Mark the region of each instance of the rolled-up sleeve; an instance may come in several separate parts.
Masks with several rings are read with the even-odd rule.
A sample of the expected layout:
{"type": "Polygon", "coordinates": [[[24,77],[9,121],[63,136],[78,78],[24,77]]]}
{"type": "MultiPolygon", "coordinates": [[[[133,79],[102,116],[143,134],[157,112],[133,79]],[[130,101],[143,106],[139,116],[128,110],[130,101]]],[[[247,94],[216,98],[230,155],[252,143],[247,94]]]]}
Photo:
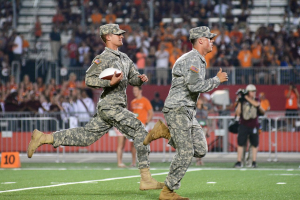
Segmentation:
{"type": "Polygon", "coordinates": [[[104,70],[109,67],[108,66],[107,62],[103,61],[99,58],[95,57],[91,65],[86,72],[85,83],[88,87],[96,88],[100,88],[111,87],[110,82],[110,80],[104,80],[99,78],[99,76],[103,70],[104,70]]]}
{"type": "Polygon", "coordinates": [[[216,76],[212,78],[205,80],[205,64],[200,63],[203,61],[193,60],[188,60],[183,64],[185,65],[184,69],[184,73],[185,81],[189,90],[192,92],[199,92],[201,93],[208,92],[219,86],[220,82],[219,78],[216,76]]]}
{"type": "Polygon", "coordinates": [[[137,70],[132,61],[131,61],[128,77],[128,81],[130,85],[135,86],[141,86],[143,83],[143,81],[138,77],[140,74],[137,70]]]}

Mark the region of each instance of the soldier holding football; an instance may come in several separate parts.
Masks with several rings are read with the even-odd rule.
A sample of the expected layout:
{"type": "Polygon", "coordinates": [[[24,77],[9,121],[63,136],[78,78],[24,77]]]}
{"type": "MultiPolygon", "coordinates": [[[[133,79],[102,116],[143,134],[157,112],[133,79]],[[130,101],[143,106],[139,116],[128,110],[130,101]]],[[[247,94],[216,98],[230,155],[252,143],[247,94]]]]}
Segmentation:
{"type": "Polygon", "coordinates": [[[86,72],[85,82],[87,86],[94,88],[104,88],[97,106],[97,112],[92,119],[83,127],[62,130],[49,134],[45,134],[37,130],[34,130],[27,152],[29,158],[31,158],[36,149],[43,144],[52,144],[55,148],[61,145],[66,146],[89,146],[107,133],[110,128],[114,126],[123,133],[126,137],[134,140],[134,145],[137,150],[137,155],[139,163],[138,167],[141,173],[140,190],[163,189],[164,183],[158,182],[152,178],[150,172],[149,152],[149,147],[143,145],[143,141],[148,133],[141,122],[136,118],[135,114],[126,109],[127,103],[126,89],[128,84],[135,86],[139,86],[148,81],[148,76],[139,74],[134,65],[133,61],[124,53],[118,51],[118,47],[122,46],[125,31],[120,29],[117,24],[108,24],[100,26],[100,35],[106,46],[105,50],[94,58],[91,65],[86,72]],[[120,70],[121,74],[114,73],[111,80],[101,79],[99,77],[102,72],[108,68],[114,68],[120,70]]]}

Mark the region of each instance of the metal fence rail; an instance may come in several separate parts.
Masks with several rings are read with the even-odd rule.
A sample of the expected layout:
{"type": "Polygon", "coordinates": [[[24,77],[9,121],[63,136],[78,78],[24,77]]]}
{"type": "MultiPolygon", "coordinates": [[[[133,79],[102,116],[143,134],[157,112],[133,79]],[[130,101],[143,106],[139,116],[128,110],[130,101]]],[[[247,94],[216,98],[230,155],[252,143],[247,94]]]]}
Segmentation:
{"type": "MultiPolygon", "coordinates": [[[[31,138],[31,134],[34,129],[38,129],[46,133],[50,133],[53,128],[58,130],[58,121],[56,118],[44,117],[24,117],[20,118],[0,118],[0,136],[1,134],[0,142],[1,146],[0,147],[0,151],[3,152],[15,151],[20,152],[26,152],[29,143],[31,138]]],[[[44,145],[36,150],[37,152],[44,153],[55,152],[54,148],[50,145],[44,145]]]]}
{"type": "MultiPolygon", "coordinates": [[[[246,69],[238,67],[227,67],[221,66],[219,67],[211,67],[206,70],[206,78],[210,78],[215,76],[219,70],[220,67],[222,67],[223,71],[227,72],[229,79],[226,83],[222,83],[227,85],[244,84],[252,83],[253,84],[271,84],[273,85],[288,84],[292,81],[296,84],[300,84],[300,70],[295,68],[277,67],[263,67],[265,68],[257,67],[251,67],[246,69]]],[[[86,69],[82,67],[70,67],[62,69],[62,68],[56,65],[55,76],[52,72],[51,78],[56,78],[57,84],[61,84],[63,81],[68,79],[71,73],[75,73],[77,77],[77,80],[84,80],[86,72],[86,69]]],[[[137,69],[141,74],[145,74],[148,76],[149,80],[148,84],[157,84],[156,73],[156,67],[151,66],[143,69],[137,69]]],[[[168,78],[167,83],[170,84],[172,79],[171,73],[173,69],[168,69],[168,78]]]]}
{"type": "MultiPolygon", "coordinates": [[[[76,115],[68,117],[66,121],[56,118],[61,113],[50,113],[49,116],[42,116],[34,115],[29,112],[23,113],[11,113],[1,114],[0,121],[0,152],[17,151],[25,154],[33,130],[38,129],[46,133],[50,133],[61,129],[65,129],[71,127],[76,127],[69,121],[77,120],[76,115]]],[[[291,153],[300,153],[300,117],[296,116],[292,117],[280,116],[275,117],[260,117],[261,126],[262,130],[259,136],[259,144],[258,151],[261,152],[269,153],[269,161],[278,161],[278,152],[291,153]]],[[[208,131],[210,135],[207,139],[209,153],[236,153],[237,147],[237,134],[228,133],[228,125],[233,116],[209,116],[207,121],[208,131]]],[[[63,160],[68,154],[77,153],[107,153],[116,152],[118,136],[112,132],[109,132],[100,139],[88,147],[71,147],[67,146],[55,149],[50,145],[43,145],[37,149],[37,153],[57,153],[57,157],[63,153],[63,160]]],[[[150,144],[151,153],[163,153],[163,161],[170,161],[172,154],[175,150],[167,144],[168,141],[164,139],[159,139],[150,144]]],[[[162,113],[158,112],[146,128],[149,130],[153,128],[154,124],[159,120],[165,121],[162,113]]],[[[130,144],[128,140],[125,146],[125,152],[130,152],[130,144]]],[[[77,122],[77,126],[84,126],[86,122],[80,123],[77,122]]]]}

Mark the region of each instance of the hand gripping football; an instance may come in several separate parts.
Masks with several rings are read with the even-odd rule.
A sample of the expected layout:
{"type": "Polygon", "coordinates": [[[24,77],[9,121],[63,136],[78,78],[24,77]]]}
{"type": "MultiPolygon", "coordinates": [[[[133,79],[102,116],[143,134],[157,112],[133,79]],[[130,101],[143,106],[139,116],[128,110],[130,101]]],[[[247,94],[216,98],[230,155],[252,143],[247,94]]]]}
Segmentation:
{"type": "Polygon", "coordinates": [[[102,79],[107,80],[111,80],[111,79],[113,76],[115,71],[116,71],[116,75],[117,77],[121,75],[121,71],[119,69],[113,68],[108,68],[104,70],[100,73],[99,78],[102,79]]]}

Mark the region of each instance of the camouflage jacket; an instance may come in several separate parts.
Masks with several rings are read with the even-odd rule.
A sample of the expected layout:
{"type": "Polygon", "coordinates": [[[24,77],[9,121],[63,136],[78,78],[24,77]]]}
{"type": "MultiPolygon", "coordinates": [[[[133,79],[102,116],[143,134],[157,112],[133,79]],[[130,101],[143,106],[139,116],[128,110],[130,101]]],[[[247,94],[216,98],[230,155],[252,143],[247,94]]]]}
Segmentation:
{"type": "Polygon", "coordinates": [[[103,88],[103,91],[100,97],[99,101],[97,105],[103,108],[111,108],[111,106],[118,105],[125,107],[127,106],[127,98],[126,91],[128,83],[134,86],[139,86],[143,84],[139,77],[138,78],[139,73],[136,69],[132,60],[125,54],[119,51],[115,51],[106,47],[105,46],[105,50],[101,54],[96,56],[93,60],[91,66],[87,69],[86,73],[85,82],[87,86],[94,88],[103,88]],[[116,68],[122,71],[124,75],[123,79],[117,84],[113,86],[110,86],[110,80],[103,80],[99,78],[100,73],[107,68],[116,68]]]}
{"type": "Polygon", "coordinates": [[[196,102],[200,93],[208,92],[215,88],[219,86],[220,82],[219,78],[216,76],[213,78],[205,80],[206,66],[206,62],[204,57],[195,49],[194,49],[189,52],[185,54],[178,58],[173,67],[172,72],[172,82],[171,87],[169,93],[165,102],[165,108],[174,108],[182,106],[194,107],[196,106],[196,102]]]}

